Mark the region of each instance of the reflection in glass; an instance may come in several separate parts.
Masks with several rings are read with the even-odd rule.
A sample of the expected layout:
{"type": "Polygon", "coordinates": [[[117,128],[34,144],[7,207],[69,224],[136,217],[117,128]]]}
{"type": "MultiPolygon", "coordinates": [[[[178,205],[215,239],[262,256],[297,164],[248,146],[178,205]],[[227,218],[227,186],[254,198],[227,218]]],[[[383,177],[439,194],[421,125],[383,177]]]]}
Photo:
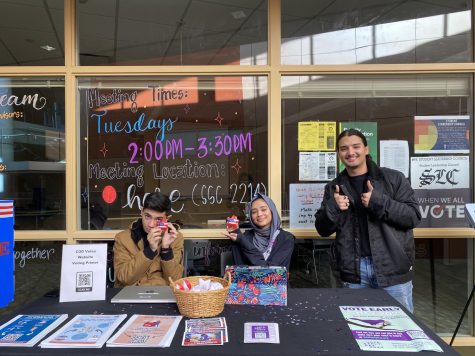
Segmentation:
{"type": "Polygon", "coordinates": [[[91,0],[76,2],[79,46],[79,65],[218,65],[222,64],[235,65],[267,64],[267,1],[257,0],[236,1],[228,0],[205,1],[199,0],[163,0],[159,1],[127,0],[91,0]]]}
{"type": "Polygon", "coordinates": [[[15,203],[15,230],[53,230],[65,228],[65,169],[64,80],[59,78],[0,78],[0,199],[13,199],[15,203]]]}
{"type": "Polygon", "coordinates": [[[202,77],[188,77],[134,78],[99,78],[81,79],[79,83],[80,113],[81,167],[81,229],[123,229],[138,217],[145,194],[159,190],[171,196],[173,220],[187,228],[225,227],[225,217],[235,214],[243,221],[245,206],[256,190],[267,191],[267,77],[202,77]]]}
{"type": "Polygon", "coordinates": [[[472,62],[472,1],[466,0],[456,2],[438,1],[424,2],[413,0],[407,1],[385,0],[374,1],[364,0],[315,1],[309,0],[282,0],[282,44],[281,51],[283,64],[352,64],[375,63],[419,63],[442,62],[472,62]]]}
{"type": "MultiPolygon", "coordinates": [[[[305,139],[304,135],[299,135],[299,124],[312,124],[336,123],[336,136],[340,131],[340,124],[344,123],[349,127],[359,128],[359,124],[352,127],[352,123],[372,123],[375,129],[369,133],[377,137],[376,142],[395,140],[403,140],[409,147],[409,165],[411,157],[425,158],[430,162],[451,160],[451,169],[456,169],[457,181],[448,184],[444,180],[449,171],[429,166],[425,167],[431,175],[444,174],[439,183],[431,180],[431,186],[414,184],[420,177],[411,175],[415,171],[412,167],[409,176],[419,204],[422,217],[420,227],[438,228],[443,227],[467,227],[468,223],[463,213],[464,204],[472,201],[473,184],[469,178],[469,171],[453,162],[472,160],[472,137],[470,130],[473,125],[472,112],[472,75],[463,75],[335,76],[283,76],[282,81],[282,114],[283,144],[282,148],[284,173],[282,186],[283,196],[282,202],[283,216],[289,216],[290,228],[314,228],[312,216],[321,201],[323,186],[334,177],[319,176],[318,168],[325,167],[326,159],[316,160],[324,153],[317,149],[299,149],[299,144],[305,139]],[[464,153],[449,154],[438,151],[423,153],[415,153],[415,116],[454,117],[457,125],[468,122],[469,131],[464,132],[464,153]],[[314,210],[309,212],[304,227],[299,221],[295,209],[291,211],[291,204],[297,202],[297,189],[299,185],[308,190],[306,184],[311,184],[315,199],[314,210]],[[460,156],[460,160],[455,159],[451,156],[460,156]]],[[[381,164],[382,153],[379,147],[369,147],[370,151],[378,153],[376,163],[381,164]]],[[[456,137],[454,125],[454,131],[449,141],[456,137]]],[[[418,138],[425,137],[418,132],[418,138]]],[[[334,166],[338,171],[339,167],[335,162],[334,166]]]]}
{"type": "MultiPolygon", "coordinates": [[[[416,238],[415,243],[416,258],[414,267],[413,290],[414,312],[416,317],[432,330],[442,336],[452,336],[472,287],[473,255],[467,251],[473,251],[473,239],[442,238],[428,239],[416,238]]],[[[290,271],[292,277],[289,282],[292,288],[338,288],[342,287],[338,274],[332,272],[330,254],[330,250],[333,239],[297,239],[290,271]]],[[[471,335],[473,323],[472,304],[464,319],[458,335],[463,336],[471,335]]]]}
{"type": "Polygon", "coordinates": [[[64,65],[64,0],[49,0],[45,1],[31,0],[14,1],[0,0],[0,14],[2,14],[1,25],[0,56],[0,66],[27,66],[64,65]]]}

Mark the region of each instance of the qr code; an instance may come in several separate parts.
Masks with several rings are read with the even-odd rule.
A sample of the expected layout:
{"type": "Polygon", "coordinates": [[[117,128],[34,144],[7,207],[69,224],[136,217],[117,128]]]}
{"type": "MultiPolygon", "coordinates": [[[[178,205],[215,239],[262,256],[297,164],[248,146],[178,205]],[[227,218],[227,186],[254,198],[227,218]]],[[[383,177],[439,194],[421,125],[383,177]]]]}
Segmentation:
{"type": "Polygon", "coordinates": [[[384,347],[382,343],[378,341],[364,341],[360,344],[365,347],[367,348],[376,349],[383,349],[384,347]]]}
{"type": "Polygon", "coordinates": [[[145,344],[148,340],[150,337],[146,335],[132,335],[130,341],[130,343],[135,344],[145,344]]]}
{"type": "Polygon", "coordinates": [[[76,277],[76,292],[88,292],[92,291],[93,281],[93,272],[91,271],[89,272],[77,272],[76,277]]]}
{"type": "Polygon", "coordinates": [[[254,334],[254,338],[257,339],[266,339],[268,338],[268,334],[265,332],[255,332],[254,334]]]}
{"type": "Polygon", "coordinates": [[[15,334],[11,333],[13,334],[8,334],[4,335],[1,339],[3,341],[15,341],[20,338],[24,334],[15,334]]]}

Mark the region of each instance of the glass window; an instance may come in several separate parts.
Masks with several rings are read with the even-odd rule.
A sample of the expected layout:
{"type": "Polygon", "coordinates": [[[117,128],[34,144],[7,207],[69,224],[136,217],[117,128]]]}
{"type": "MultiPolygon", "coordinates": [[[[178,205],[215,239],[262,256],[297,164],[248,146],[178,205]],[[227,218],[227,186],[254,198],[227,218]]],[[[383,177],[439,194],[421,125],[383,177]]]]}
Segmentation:
{"type": "MultiPolygon", "coordinates": [[[[428,239],[416,238],[415,243],[416,258],[414,267],[413,290],[414,313],[419,320],[441,336],[452,336],[462,311],[472,289],[473,255],[469,252],[473,250],[473,239],[446,238],[428,239]]],[[[292,288],[338,288],[342,287],[341,281],[331,268],[331,247],[333,239],[297,239],[290,271],[292,277],[289,281],[292,288]]],[[[470,310],[466,313],[458,335],[471,335],[473,323],[473,314],[470,310]]]]}
{"type": "MultiPolygon", "coordinates": [[[[473,251],[473,239],[439,238],[435,239],[415,239],[416,253],[415,272],[413,282],[413,294],[415,315],[431,329],[441,336],[452,336],[473,286],[472,280],[473,258],[469,251],[473,251]]],[[[470,310],[466,313],[457,336],[471,336],[473,325],[473,314],[470,310]]]]}
{"type": "Polygon", "coordinates": [[[79,109],[81,150],[80,154],[81,180],[81,229],[123,229],[139,216],[143,198],[146,193],[159,190],[169,195],[172,201],[172,219],[189,228],[224,228],[224,219],[234,213],[243,221],[245,205],[256,190],[267,191],[267,78],[263,76],[200,76],[174,77],[169,76],[152,78],[84,78],[79,80],[79,109]]]}
{"type": "Polygon", "coordinates": [[[15,267],[15,291],[14,300],[7,306],[0,308],[0,317],[5,317],[26,304],[30,303],[48,293],[52,296],[58,296],[60,285],[61,264],[63,243],[58,241],[16,241],[14,249],[15,267]]]}
{"type": "Polygon", "coordinates": [[[283,215],[289,217],[290,228],[313,228],[313,215],[321,202],[324,185],[342,169],[337,163],[335,139],[339,132],[350,127],[359,129],[367,136],[370,153],[376,163],[400,170],[410,181],[420,206],[422,221],[418,226],[431,228],[450,227],[468,227],[464,212],[464,205],[472,201],[472,124],[472,74],[456,75],[347,76],[286,76],[282,78],[283,156],[283,215]],[[314,204],[308,212],[300,197],[304,193],[310,195],[314,204]]]}
{"type": "Polygon", "coordinates": [[[267,1],[255,0],[217,0],[213,1],[163,0],[159,1],[137,0],[95,0],[83,1],[76,1],[78,30],[79,65],[225,65],[244,65],[267,64],[267,1]]]}
{"type": "Polygon", "coordinates": [[[0,81],[0,199],[13,199],[15,203],[15,230],[50,230],[65,229],[65,146],[64,105],[65,101],[64,82],[63,78],[10,78],[2,77],[0,81]]]}
{"type": "Polygon", "coordinates": [[[472,0],[449,2],[442,0],[423,2],[415,0],[404,1],[390,0],[348,0],[342,1],[282,0],[282,44],[281,51],[283,64],[344,64],[399,63],[462,62],[471,62],[473,57],[472,52],[472,0]]]}
{"type": "Polygon", "coordinates": [[[64,65],[64,0],[47,0],[43,1],[33,0],[12,1],[6,0],[0,0],[0,12],[2,15],[0,43],[0,66],[45,66],[64,65]]]}

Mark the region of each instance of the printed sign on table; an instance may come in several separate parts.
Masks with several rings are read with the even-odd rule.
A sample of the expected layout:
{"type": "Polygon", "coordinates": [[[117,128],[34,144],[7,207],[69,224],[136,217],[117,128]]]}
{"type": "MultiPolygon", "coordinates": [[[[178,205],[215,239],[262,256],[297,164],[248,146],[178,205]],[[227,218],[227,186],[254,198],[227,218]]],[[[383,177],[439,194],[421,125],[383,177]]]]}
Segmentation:
{"type": "Polygon", "coordinates": [[[462,153],[469,153],[470,147],[470,117],[467,115],[462,115],[458,116],[414,116],[414,149],[415,153],[428,153],[432,154],[439,153],[445,154],[462,153]]]}
{"type": "Polygon", "coordinates": [[[107,244],[79,244],[75,245],[63,245],[63,249],[61,271],[60,302],[82,301],[105,300],[106,286],[107,250],[107,244]]]}
{"type": "Polygon", "coordinates": [[[389,351],[418,352],[426,350],[431,351],[443,352],[443,350],[400,308],[395,306],[340,306],[340,310],[349,326],[351,333],[361,350],[368,351],[389,351]]]}

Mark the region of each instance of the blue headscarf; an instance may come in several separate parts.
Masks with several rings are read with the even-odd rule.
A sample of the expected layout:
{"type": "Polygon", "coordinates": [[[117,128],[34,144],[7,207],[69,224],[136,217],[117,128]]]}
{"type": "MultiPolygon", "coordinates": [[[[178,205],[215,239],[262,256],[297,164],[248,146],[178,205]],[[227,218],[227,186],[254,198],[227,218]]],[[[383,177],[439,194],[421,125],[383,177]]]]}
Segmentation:
{"type": "Polygon", "coordinates": [[[256,248],[263,254],[265,261],[269,256],[276,238],[280,231],[281,224],[281,220],[279,214],[273,201],[267,196],[261,193],[256,193],[247,207],[248,211],[248,215],[250,219],[251,225],[253,229],[253,243],[256,248]],[[259,200],[257,199],[262,199],[268,206],[270,210],[272,215],[272,219],[271,226],[266,229],[262,229],[256,226],[252,220],[251,212],[251,208],[254,201],[259,200]]]}

